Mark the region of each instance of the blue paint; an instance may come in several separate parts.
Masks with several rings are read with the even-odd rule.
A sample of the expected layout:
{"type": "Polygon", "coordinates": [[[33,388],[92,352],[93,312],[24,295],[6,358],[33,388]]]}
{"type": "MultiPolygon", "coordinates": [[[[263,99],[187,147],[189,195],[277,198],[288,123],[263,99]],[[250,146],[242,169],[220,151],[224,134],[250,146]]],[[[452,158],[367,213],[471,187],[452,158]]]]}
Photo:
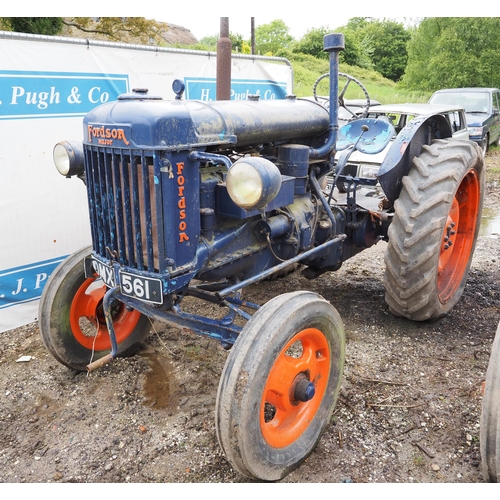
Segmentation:
{"type": "Polygon", "coordinates": [[[60,262],[61,262],[67,257],[63,256],[57,258],[39,262],[32,263],[10,269],[0,270],[0,310],[23,303],[34,301],[40,298],[43,288],[48,278],[60,262]]]}

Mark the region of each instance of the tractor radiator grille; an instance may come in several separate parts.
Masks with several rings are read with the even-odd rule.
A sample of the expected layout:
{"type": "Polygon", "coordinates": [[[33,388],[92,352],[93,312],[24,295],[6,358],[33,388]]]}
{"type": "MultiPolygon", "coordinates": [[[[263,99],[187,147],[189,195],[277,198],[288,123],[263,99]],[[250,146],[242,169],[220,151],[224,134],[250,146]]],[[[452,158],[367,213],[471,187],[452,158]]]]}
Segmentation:
{"type": "Polygon", "coordinates": [[[90,146],[85,146],[85,165],[91,227],[94,251],[104,257],[118,262],[122,265],[148,272],[163,272],[164,256],[160,254],[160,245],[163,229],[157,222],[162,220],[161,213],[161,188],[160,177],[155,175],[154,169],[155,161],[155,153],[132,150],[107,149],[90,146]]]}

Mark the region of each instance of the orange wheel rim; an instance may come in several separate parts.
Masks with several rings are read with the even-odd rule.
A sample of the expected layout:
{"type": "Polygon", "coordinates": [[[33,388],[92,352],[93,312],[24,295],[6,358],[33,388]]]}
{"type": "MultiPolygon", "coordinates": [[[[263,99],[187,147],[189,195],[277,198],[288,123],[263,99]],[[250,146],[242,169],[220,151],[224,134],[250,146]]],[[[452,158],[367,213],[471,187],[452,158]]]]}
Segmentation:
{"type": "MultiPolygon", "coordinates": [[[[87,278],[80,287],[73,298],[70,308],[70,325],[74,338],[84,347],[98,351],[111,349],[111,343],[104,316],[102,301],[107,289],[105,285],[100,286],[94,278],[87,278]]],[[[123,303],[117,301],[111,307],[111,311],[117,344],[123,342],[132,333],[140,318],[141,314],[134,310],[128,311],[123,303]]]]}
{"type": "Polygon", "coordinates": [[[446,303],[455,293],[461,282],[469,262],[475,237],[480,200],[480,185],[478,175],[475,170],[470,170],[463,179],[454,197],[442,237],[438,267],[438,295],[441,303],[446,303]]]}
{"type": "Polygon", "coordinates": [[[278,355],[270,371],[264,388],[260,413],[260,425],[263,437],[270,446],[277,448],[283,448],[293,443],[303,434],[313,419],[319,408],[327,387],[331,362],[329,346],[323,333],[316,329],[312,328],[301,331],[290,340],[278,355]],[[294,391],[297,381],[305,377],[314,387],[314,396],[308,401],[304,402],[295,400],[294,391]]]}

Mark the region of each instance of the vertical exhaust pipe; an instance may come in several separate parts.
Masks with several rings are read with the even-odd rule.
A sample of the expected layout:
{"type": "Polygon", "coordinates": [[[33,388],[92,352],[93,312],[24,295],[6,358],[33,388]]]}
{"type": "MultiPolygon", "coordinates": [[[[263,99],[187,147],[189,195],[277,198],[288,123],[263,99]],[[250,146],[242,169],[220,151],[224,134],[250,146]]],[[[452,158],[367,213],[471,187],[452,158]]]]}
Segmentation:
{"type": "Polygon", "coordinates": [[[329,98],[330,111],[329,132],[327,141],[321,148],[311,148],[310,153],[310,157],[315,158],[323,157],[332,152],[335,147],[337,141],[338,125],[338,91],[339,52],[345,48],[343,34],[330,34],[324,36],[324,51],[329,52],[330,93],[329,98]]]}
{"type": "Polygon", "coordinates": [[[229,36],[229,18],[220,18],[220,37],[217,43],[217,65],[216,88],[216,100],[230,100],[231,84],[231,53],[232,45],[229,36]]]}

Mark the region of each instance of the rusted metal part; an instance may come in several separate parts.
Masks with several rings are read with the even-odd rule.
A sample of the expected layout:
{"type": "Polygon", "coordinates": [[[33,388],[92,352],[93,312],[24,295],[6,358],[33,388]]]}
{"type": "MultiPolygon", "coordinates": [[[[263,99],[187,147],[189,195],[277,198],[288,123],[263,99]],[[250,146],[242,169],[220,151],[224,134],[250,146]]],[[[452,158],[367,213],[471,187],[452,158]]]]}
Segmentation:
{"type": "Polygon", "coordinates": [[[255,18],[253,17],[251,17],[251,54],[254,55],[255,55],[255,18]]]}
{"type": "Polygon", "coordinates": [[[114,360],[113,355],[109,354],[89,364],[86,368],[89,373],[109,363],[114,360]]]}
{"type": "Polygon", "coordinates": [[[220,37],[217,43],[217,70],[216,93],[216,100],[230,100],[231,94],[231,53],[232,45],[229,36],[229,18],[221,18],[220,25],[220,37]]]}

